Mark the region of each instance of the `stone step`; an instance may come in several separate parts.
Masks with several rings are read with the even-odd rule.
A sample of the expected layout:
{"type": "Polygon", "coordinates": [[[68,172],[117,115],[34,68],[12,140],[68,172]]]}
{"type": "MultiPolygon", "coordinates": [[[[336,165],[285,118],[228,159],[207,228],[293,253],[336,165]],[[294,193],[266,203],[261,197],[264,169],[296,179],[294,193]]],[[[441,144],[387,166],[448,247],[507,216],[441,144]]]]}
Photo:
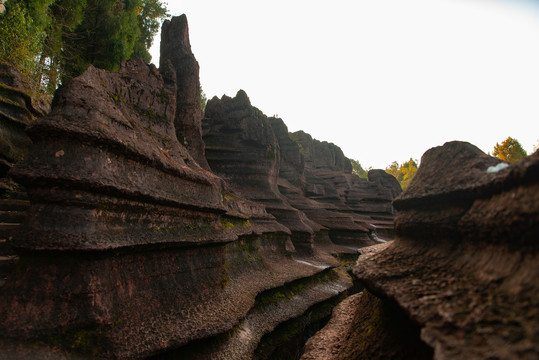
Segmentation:
{"type": "Polygon", "coordinates": [[[4,211],[0,210],[0,223],[19,223],[19,224],[23,222],[25,218],[25,212],[19,211],[4,211]]]}
{"type": "Polygon", "coordinates": [[[27,200],[12,198],[2,198],[4,199],[0,199],[0,211],[25,211],[29,208],[30,204],[31,203],[27,200]]]}
{"type": "Polygon", "coordinates": [[[18,188],[14,190],[12,189],[6,192],[8,194],[1,199],[0,200],[1,201],[4,199],[11,199],[24,200],[28,200],[28,196],[25,190],[21,186],[18,185],[17,184],[18,188]]]}
{"type": "Polygon", "coordinates": [[[16,230],[20,227],[20,223],[0,223],[0,241],[4,241],[0,244],[0,253],[3,253],[9,246],[4,244],[10,241],[12,237],[16,230]]]}
{"type": "Polygon", "coordinates": [[[8,256],[15,255],[15,252],[11,246],[10,241],[7,239],[0,239],[0,256],[8,256]]]}
{"type": "Polygon", "coordinates": [[[9,255],[11,256],[0,256],[0,286],[1,288],[4,284],[8,275],[11,273],[16,266],[19,260],[19,257],[14,255],[9,255]]]}
{"type": "Polygon", "coordinates": [[[5,102],[15,103],[19,106],[26,108],[27,101],[29,101],[28,95],[23,92],[19,89],[9,86],[5,85],[0,86],[0,98],[5,102]]]}
{"type": "Polygon", "coordinates": [[[17,263],[19,259],[19,257],[15,255],[11,255],[7,256],[0,256],[0,271],[6,269],[10,269],[14,267],[17,263]]]}

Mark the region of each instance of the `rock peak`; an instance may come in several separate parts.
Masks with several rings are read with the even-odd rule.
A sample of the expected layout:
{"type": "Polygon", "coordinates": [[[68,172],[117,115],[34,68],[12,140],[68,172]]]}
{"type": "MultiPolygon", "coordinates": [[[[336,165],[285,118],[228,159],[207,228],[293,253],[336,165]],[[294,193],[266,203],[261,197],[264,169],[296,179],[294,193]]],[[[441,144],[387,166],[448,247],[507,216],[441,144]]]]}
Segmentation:
{"type": "Polygon", "coordinates": [[[200,97],[199,65],[191,50],[189,39],[187,17],[184,15],[167,20],[163,25],[161,34],[160,63],[163,73],[171,74],[170,65],[176,72],[176,110],[174,122],[177,138],[188,150],[197,163],[204,169],[209,170],[209,166],[205,158],[205,146],[202,140],[201,128],[202,112],[200,97]]]}

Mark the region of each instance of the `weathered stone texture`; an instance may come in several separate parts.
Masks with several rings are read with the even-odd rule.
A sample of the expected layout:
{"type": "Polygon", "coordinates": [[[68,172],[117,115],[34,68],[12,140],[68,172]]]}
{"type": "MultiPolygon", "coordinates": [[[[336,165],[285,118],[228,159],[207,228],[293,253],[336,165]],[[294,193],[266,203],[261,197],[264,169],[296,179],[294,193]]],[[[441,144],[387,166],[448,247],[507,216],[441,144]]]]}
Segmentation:
{"type": "Polygon", "coordinates": [[[393,299],[404,312],[421,327],[421,339],[433,349],[435,359],[465,358],[470,359],[537,359],[539,355],[538,338],[539,320],[539,277],[537,235],[539,231],[539,152],[504,168],[496,167],[501,161],[484,154],[470,143],[452,142],[426,152],[421,161],[421,165],[408,190],[393,202],[398,212],[395,222],[397,239],[383,251],[373,252],[360,257],[354,273],[373,292],[383,298],[393,299]]]}
{"type": "Polygon", "coordinates": [[[35,356],[50,358],[76,358],[79,354],[92,358],[138,359],[153,356],[160,358],[189,354],[190,359],[238,359],[284,357],[286,345],[300,344],[305,327],[317,326],[354,285],[351,278],[339,266],[353,256],[355,251],[330,243],[352,244],[355,248],[375,242],[372,231],[380,229],[393,218],[390,202],[395,195],[391,180],[383,173],[373,172],[370,181],[352,176],[350,163],[339,147],[304,136],[304,142],[294,140],[281,119],[270,119],[252,106],[243,90],[233,98],[212,99],[207,105],[204,134],[210,167],[206,161],[201,125],[199,67],[190,49],[186,17],[182,15],[163,24],[160,70],[139,60],[124,61],[116,74],[92,67],[57,90],[50,113],[32,122],[37,113],[28,96],[7,86],[1,90],[14,96],[0,104],[0,115],[12,116],[0,128],[14,128],[0,153],[4,171],[11,166],[10,175],[27,189],[31,205],[13,247],[21,254],[17,267],[0,286],[0,357],[35,356]],[[274,329],[288,328],[294,339],[285,339],[274,329]],[[19,147],[25,158],[13,167],[19,147]],[[18,144],[13,133],[27,142],[18,144]],[[334,257],[335,253],[348,256],[345,260],[334,257]],[[27,124],[28,139],[22,131],[27,124]]]}
{"type": "Polygon", "coordinates": [[[203,125],[204,140],[206,144],[208,162],[215,173],[222,177],[239,193],[249,199],[264,204],[268,212],[275,216],[277,220],[288,228],[292,233],[292,240],[298,251],[312,252],[312,245],[313,229],[310,221],[304,213],[292,207],[279,191],[278,186],[280,159],[281,154],[280,147],[269,120],[261,111],[251,105],[250,101],[245,92],[240,90],[234,98],[225,96],[221,99],[214,98],[209,101],[206,107],[206,113],[203,125]]]}
{"type": "Polygon", "coordinates": [[[191,50],[187,17],[183,15],[165,21],[162,26],[161,37],[162,45],[160,51],[160,69],[171,64],[175,71],[176,97],[176,111],[174,123],[178,140],[187,148],[191,155],[203,169],[209,170],[204,151],[204,143],[202,139],[201,128],[202,111],[201,106],[201,89],[199,77],[199,65],[191,50]]]}
{"type": "Polygon", "coordinates": [[[382,171],[373,171],[372,180],[365,180],[351,174],[351,163],[336,145],[315,140],[305,132],[290,134],[282,119],[268,117],[251,105],[245,91],[239,91],[235,98],[224,97],[211,99],[208,103],[203,124],[203,134],[209,163],[213,171],[228,181],[238,192],[252,200],[263,202],[269,212],[292,231],[295,245],[305,248],[313,234],[323,229],[329,229],[329,238],[339,244],[358,247],[377,243],[371,233],[376,230],[387,236],[391,236],[393,215],[391,201],[401,191],[396,179],[382,171]]]}

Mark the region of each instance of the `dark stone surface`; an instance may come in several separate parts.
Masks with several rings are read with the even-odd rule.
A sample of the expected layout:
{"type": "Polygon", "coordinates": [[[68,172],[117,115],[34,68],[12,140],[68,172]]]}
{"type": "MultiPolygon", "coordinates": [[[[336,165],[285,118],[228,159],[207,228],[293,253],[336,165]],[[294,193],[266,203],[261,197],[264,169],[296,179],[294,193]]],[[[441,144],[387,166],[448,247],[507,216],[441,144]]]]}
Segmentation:
{"type": "Polygon", "coordinates": [[[393,299],[404,312],[421,327],[421,339],[434,349],[434,359],[466,358],[471,359],[537,359],[539,355],[538,336],[539,320],[539,259],[537,237],[539,230],[539,152],[497,171],[493,171],[500,160],[487,156],[471,144],[459,142],[452,142],[425,152],[416,176],[408,189],[394,203],[398,211],[396,219],[396,240],[385,249],[360,256],[354,274],[373,292],[381,297],[393,299]]]}
{"type": "Polygon", "coordinates": [[[218,175],[222,177],[239,193],[249,199],[264,204],[268,212],[275,216],[277,220],[288,228],[292,233],[292,240],[298,251],[312,252],[313,226],[304,213],[292,207],[278,189],[279,172],[281,151],[269,119],[259,110],[251,105],[250,101],[245,92],[240,90],[233,99],[224,95],[222,99],[214,98],[208,102],[203,127],[207,158],[211,168],[218,175]]]}
{"type": "Polygon", "coordinates": [[[292,231],[295,245],[304,248],[311,243],[311,233],[329,228],[329,238],[338,244],[359,247],[376,243],[370,233],[376,229],[385,235],[391,235],[393,215],[391,202],[401,189],[396,179],[382,171],[373,171],[371,180],[365,180],[351,174],[351,163],[336,145],[315,140],[305,132],[290,134],[282,119],[266,117],[261,111],[252,106],[245,92],[240,90],[235,98],[224,97],[211,99],[208,103],[203,124],[203,131],[209,165],[214,171],[229,182],[238,192],[252,200],[262,202],[269,212],[292,231]]]}
{"type": "MultiPolygon", "coordinates": [[[[344,262],[331,255],[345,253],[349,259],[353,251],[330,243],[330,238],[353,242],[356,247],[373,241],[368,233],[376,227],[372,213],[392,217],[385,180],[362,181],[350,175],[351,165],[336,145],[311,140],[312,155],[307,162],[299,144],[291,139],[283,122],[268,118],[252,105],[242,90],[236,97],[210,100],[204,125],[208,156],[214,173],[206,163],[202,138],[198,66],[190,49],[186,17],[182,16],[164,23],[160,70],[139,60],[124,61],[116,74],[91,67],[58,89],[50,113],[32,122],[26,131],[32,141],[29,152],[9,173],[27,189],[30,207],[14,246],[21,258],[16,267],[0,285],[0,357],[40,356],[47,358],[102,358],[135,359],[172,354],[188,347],[192,358],[251,358],[263,339],[270,339],[267,347],[279,351],[282,334],[270,334],[284,324],[311,325],[307,311],[324,308],[312,318],[326,317],[334,303],[354,285],[344,269],[334,269],[344,262]],[[321,222],[298,209],[293,203],[314,210],[321,222]],[[363,209],[372,198],[384,204],[363,209]],[[298,174],[298,183],[290,182],[298,174]],[[315,233],[320,244],[313,243],[315,233]]],[[[32,105],[32,99],[22,96],[25,105],[32,105]]]]}
{"type": "Polygon", "coordinates": [[[199,76],[199,65],[191,50],[187,17],[184,15],[164,21],[162,28],[161,35],[160,64],[161,69],[171,64],[175,72],[176,94],[176,110],[174,123],[178,140],[187,148],[191,155],[203,169],[209,170],[204,151],[204,143],[202,139],[201,128],[202,111],[201,106],[201,90],[199,76]]]}
{"type": "Polygon", "coordinates": [[[6,186],[4,178],[11,167],[26,156],[31,145],[31,141],[28,136],[24,133],[24,129],[36,118],[45,114],[48,110],[46,100],[40,105],[32,101],[33,98],[17,69],[1,61],[0,62],[0,194],[6,186]]]}
{"type": "Polygon", "coordinates": [[[69,350],[102,357],[140,358],[159,351],[228,330],[249,311],[258,292],[320,271],[315,266],[301,265],[287,258],[289,230],[276,222],[261,205],[240,198],[228,189],[223,180],[199,166],[176,138],[174,127],[174,87],[166,84],[155,67],[135,60],[123,63],[117,74],[91,68],[58,90],[51,114],[34,122],[29,130],[34,145],[25,160],[12,169],[11,174],[27,187],[31,205],[25,226],[16,244],[21,256],[19,264],[3,285],[0,300],[0,335],[13,340],[40,341],[69,350]],[[254,237],[248,244],[238,248],[237,241],[247,242],[246,237],[254,237]]]}

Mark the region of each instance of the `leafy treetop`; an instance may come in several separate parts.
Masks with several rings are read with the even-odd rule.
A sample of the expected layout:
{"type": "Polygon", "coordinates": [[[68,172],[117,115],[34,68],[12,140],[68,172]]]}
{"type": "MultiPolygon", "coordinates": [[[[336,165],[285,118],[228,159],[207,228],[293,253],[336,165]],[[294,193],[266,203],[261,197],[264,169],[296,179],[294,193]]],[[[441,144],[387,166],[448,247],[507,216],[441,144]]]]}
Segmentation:
{"type": "Polygon", "coordinates": [[[40,87],[52,94],[58,85],[83,72],[89,64],[108,70],[114,71],[118,69],[121,61],[140,56],[149,63],[151,57],[148,51],[159,28],[160,21],[169,16],[165,5],[160,0],[83,0],[79,1],[63,0],[9,0],[6,13],[0,17],[0,57],[17,66],[25,76],[35,79],[36,88],[40,87]]]}
{"type": "Polygon", "coordinates": [[[502,144],[496,143],[493,152],[493,156],[494,156],[504,161],[511,162],[515,162],[527,156],[526,151],[522,147],[518,140],[513,138],[509,137],[508,138],[501,143],[502,144]]]}
{"type": "Polygon", "coordinates": [[[386,172],[394,176],[397,180],[401,186],[402,190],[405,190],[409,185],[416,173],[418,168],[417,161],[410,158],[409,161],[403,163],[403,164],[399,165],[397,161],[395,161],[385,169],[386,172]]]}
{"type": "Polygon", "coordinates": [[[350,160],[352,167],[352,173],[355,174],[361,178],[365,178],[365,180],[368,176],[368,171],[363,169],[359,162],[356,160],[350,159],[350,160]]]}

